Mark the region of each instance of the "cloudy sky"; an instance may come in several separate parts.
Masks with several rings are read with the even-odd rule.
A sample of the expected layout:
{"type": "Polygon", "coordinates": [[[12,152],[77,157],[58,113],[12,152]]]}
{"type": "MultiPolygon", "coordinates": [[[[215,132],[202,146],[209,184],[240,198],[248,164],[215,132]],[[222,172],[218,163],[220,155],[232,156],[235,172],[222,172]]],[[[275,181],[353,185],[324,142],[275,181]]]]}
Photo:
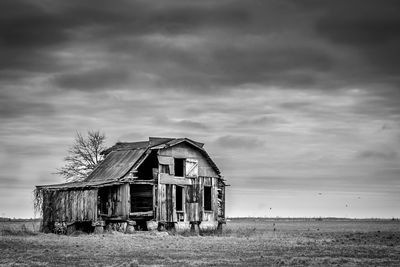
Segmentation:
{"type": "Polygon", "coordinates": [[[63,158],[77,131],[100,130],[106,134],[108,147],[118,141],[145,141],[149,136],[188,137],[204,143],[230,185],[227,194],[227,216],[286,216],[295,217],[326,216],[349,217],[400,217],[400,16],[399,1],[342,0],[336,1],[305,0],[231,1],[109,1],[1,0],[0,5],[0,216],[33,217],[32,192],[34,185],[63,182],[62,178],[52,174],[63,165],[63,158]]]}

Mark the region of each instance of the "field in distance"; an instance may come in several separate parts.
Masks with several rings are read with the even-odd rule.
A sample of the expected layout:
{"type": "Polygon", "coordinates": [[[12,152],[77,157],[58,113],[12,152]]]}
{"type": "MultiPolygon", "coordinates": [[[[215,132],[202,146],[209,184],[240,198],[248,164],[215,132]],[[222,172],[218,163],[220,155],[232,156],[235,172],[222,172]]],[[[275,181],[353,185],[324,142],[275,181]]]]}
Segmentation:
{"type": "Polygon", "coordinates": [[[137,232],[131,235],[114,232],[100,235],[84,234],[67,236],[37,233],[38,222],[0,222],[0,265],[35,265],[64,266],[104,265],[108,266],[175,265],[208,265],[221,266],[244,265],[252,266],[257,265],[286,265],[307,266],[312,265],[333,266],[400,266],[400,220],[360,220],[338,219],[276,219],[254,218],[235,218],[229,220],[221,236],[210,233],[198,236],[178,235],[159,232],[137,232]]]}

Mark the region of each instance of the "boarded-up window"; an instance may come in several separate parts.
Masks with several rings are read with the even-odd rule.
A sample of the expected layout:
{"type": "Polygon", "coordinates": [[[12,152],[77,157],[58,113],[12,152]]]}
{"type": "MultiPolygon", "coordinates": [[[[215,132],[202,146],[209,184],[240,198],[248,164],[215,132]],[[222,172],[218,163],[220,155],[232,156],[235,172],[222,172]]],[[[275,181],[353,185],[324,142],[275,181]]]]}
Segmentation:
{"type": "Polygon", "coordinates": [[[208,186],[204,186],[204,210],[207,211],[212,211],[212,187],[208,186]]]}
{"type": "Polygon", "coordinates": [[[184,167],[185,159],[183,158],[174,158],[174,166],[175,176],[184,177],[185,175],[184,171],[185,171],[184,167]]]}
{"type": "Polygon", "coordinates": [[[198,175],[198,160],[194,159],[186,159],[185,164],[185,172],[187,177],[197,177],[198,175]]]}

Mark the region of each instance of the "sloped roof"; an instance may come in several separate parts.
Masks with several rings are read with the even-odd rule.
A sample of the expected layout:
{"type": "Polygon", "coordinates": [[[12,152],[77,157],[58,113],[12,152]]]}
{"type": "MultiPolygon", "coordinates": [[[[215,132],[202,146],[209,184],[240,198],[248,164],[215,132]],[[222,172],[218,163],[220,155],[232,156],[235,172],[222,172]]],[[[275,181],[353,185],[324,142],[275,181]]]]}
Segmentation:
{"type": "Polygon", "coordinates": [[[55,189],[60,190],[64,189],[77,188],[89,188],[100,187],[110,185],[122,184],[122,182],[117,181],[113,180],[109,181],[110,180],[107,180],[103,181],[91,181],[87,182],[83,181],[79,182],[70,182],[58,184],[48,185],[44,185],[36,186],[37,189],[55,189]]]}
{"type": "Polygon", "coordinates": [[[146,149],[149,145],[149,141],[141,141],[139,142],[118,142],[113,146],[101,152],[102,155],[108,155],[110,152],[118,150],[129,150],[142,149],[146,149]]]}
{"type": "Polygon", "coordinates": [[[173,146],[183,142],[186,142],[197,148],[205,157],[211,166],[220,174],[219,170],[208,154],[203,148],[204,144],[192,140],[187,138],[170,138],[150,137],[149,141],[131,142],[119,142],[101,153],[106,157],[83,182],[74,182],[52,185],[37,186],[37,188],[58,189],[77,188],[94,187],[103,186],[109,184],[118,184],[123,177],[130,171],[137,168],[152,150],[161,149],[173,146]]]}
{"type": "Polygon", "coordinates": [[[123,177],[144,154],[148,148],[133,148],[128,150],[129,149],[111,151],[105,158],[93,171],[85,180],[86,181],[114,180],[116,180],[123,177]]]}

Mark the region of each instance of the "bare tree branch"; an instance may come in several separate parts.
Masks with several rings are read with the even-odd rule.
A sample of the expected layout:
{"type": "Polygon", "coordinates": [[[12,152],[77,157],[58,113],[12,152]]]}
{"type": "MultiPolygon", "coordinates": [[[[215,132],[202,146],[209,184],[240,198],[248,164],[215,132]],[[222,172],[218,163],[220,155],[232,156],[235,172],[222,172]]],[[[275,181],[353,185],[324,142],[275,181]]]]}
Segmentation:
{"type": "Polygon", "coordinates": [[[81,133],[77,132],[74,143],[68,150],[68,155],[64,159],[66,163],[62,168],[58,169],[56,173],[64,177],[68,181],[81,181],[85,179],[103,159],[100,154],[105,148],[104,143],[106,136],[98,131],[89,130],[85,138],[81,133]]]}

